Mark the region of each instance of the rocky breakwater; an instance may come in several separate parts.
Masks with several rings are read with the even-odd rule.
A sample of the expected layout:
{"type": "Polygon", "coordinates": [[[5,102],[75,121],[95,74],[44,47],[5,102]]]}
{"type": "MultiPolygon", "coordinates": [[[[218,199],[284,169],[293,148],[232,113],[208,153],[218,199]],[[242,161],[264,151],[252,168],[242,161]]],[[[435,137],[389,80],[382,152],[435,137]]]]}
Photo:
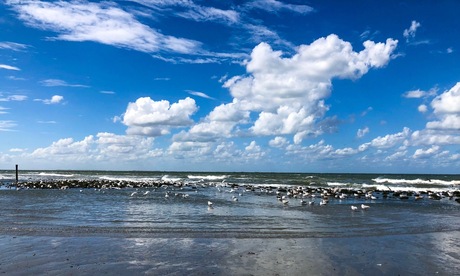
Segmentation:
{"type": "Polygon", "coordinates": [[[74,188],[85,189],[112,189],[135,188],[155,188],[160,187],[165,185],[168,186],[182,187],[185,184],[181,182],[155,181],[140,181],[118,180],[109,180],[101,179],[93,180],[81,179],[83,180],[75,179],[63,179],[56,180],[50,179],[48,180],[43,180],[31,181],[19,182],[15,185],[17,189],[70,189],[74,188]]]}

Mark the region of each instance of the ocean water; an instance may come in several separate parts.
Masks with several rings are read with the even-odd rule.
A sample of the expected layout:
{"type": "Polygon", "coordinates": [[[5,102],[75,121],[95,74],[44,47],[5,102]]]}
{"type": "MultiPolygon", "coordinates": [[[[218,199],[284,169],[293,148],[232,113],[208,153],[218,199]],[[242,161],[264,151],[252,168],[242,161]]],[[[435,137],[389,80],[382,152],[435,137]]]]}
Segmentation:
{"type": "Polygon", "coordinates": [[[70,236],[104,234],[104,235],[186,237],[346,237],[460,230],[460,204],[446,194],[459,191],[460,175],[381,175],[359,174],[299,174],[243,173],[130,172],[84,171],[31,171],[21,172],[19,181],[54,181],[74,179],[93,181],[100,179],[163,183],[186,183],[186,185],[158,185],[150,188],[94,189],[20,189],[8,188],[15,175],[10,171],[2,171],[0,175],[2,183],[0,207],[2,211],[0,232],[30,233],[44,235],[70,236]],[[326,188],[330,191],[348,190],[369,192],[368,196],[349,194],[343,199],[329,194],[327,204],[322,206],[322,191],[326,188]],[[286,191],[294,187],[309,187],[314,190],[306,196],[289,197],[286,191]],[[398,196],[392,196],[391,191],[418,192],[423,199],[415,200],[415,192],[403,200],[398,196]],[[430,193],[439,194],[436,200],[430,199],[430,193]],[[361,209],[362,204],[369,206],[366,210],[361,209]],[[285,202],[281,202],[281,196],[285,196],[285,202]],[[352,206],[358,207],[356,211],[351,210],[352,206]]]}

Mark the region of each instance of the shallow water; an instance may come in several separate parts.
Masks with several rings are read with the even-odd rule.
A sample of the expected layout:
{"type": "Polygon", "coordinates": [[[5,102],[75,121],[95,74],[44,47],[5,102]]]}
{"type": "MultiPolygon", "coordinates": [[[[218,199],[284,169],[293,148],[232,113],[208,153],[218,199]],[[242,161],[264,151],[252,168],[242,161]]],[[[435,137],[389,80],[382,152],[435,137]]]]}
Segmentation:
{"type": "Polygon", "coordinates": [[[288,204],[283,204],[272,194],[219,187],[206,187],[195,189],[181,189],[170,186],[165,188],[147,189],[96,190],[92,189],[44,190],[1,190],[0,210],[2,210],[0,233],[7,233],[66,236],[81,236],[92,235],[148,237],[152,235],[164,237],[237,237],[241,238],[264,237],[339,237],[372,236],[456,231],[460,230],[460,204],[446,198],[439,200],[402,200],[394,198],[372,200],[351,198],[342,200],[331,198],[326,206],[319,206],[319,198],[307,199],[317,201],[314,206],[300,204],[300,199],[290,198],[288,204]],[[351,205],[360,206],[362,203],[371,207],[367,210],[351,211],[351,205]],[[213,201],[213,208],[208,207],[208,201],[213,201]]]}

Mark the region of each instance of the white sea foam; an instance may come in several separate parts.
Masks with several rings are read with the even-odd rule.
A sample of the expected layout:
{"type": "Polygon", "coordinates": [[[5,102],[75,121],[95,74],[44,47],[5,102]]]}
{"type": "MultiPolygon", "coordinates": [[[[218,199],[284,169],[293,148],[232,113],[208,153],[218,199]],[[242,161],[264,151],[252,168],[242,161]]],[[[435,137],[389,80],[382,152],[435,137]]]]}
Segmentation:
{"type": "Polygon", "coordinates": [[[404,192],[429,192],[427,191],[436,192],[443,192],[451,190],[449,187],[435,187],[437,188],[432,187],[428,188],[424,187],[404,186],[391,186],[385,185],[367,184],[363,184],[362,187],[364,189],[376,189],[382,191],[404,192]]]}
{"type": "Polygon", "coordinates": [[[212,180],[222,180],[227,178],[227,176],[225,175],[208,175],[204,176],[200,175],[188,175],[188,178],[191,179],[195,179],[212,180]]]}
{"type": "Polygon", "coordinates": [[[350,185],[350,183],[334,182],[327,182],[327,185],[330,186],[346,186],[350,185]]]}
{"type": "Polygon", "coordinates": [[[178,182],[182,180],[181,178],[175,178],[171,177],[168,175],[164,175],[161,179],[162,181],[169,182],[178,182]]]}
{"type": "Polygon", "coordinates": [[[68,174],[52,173],[45,172],[41,172],[37,175],[41,176],[52,177],[73,177],[76,175],[72,174],[68,174]]]}
{"type": "Polygon", "coordinates": [[[400,179],[382,178],[378,177],[380,178],[371,179],[375,182],[378,183],[400,184],[410,184],[414,185],[419,184],[426,184],[431,185],[429,184],[442,185],[449,185],[447,186],[456,185],[460,185],[460,180],[452,180],[448,181],[436,179],[419,179],[421,178],[413,179],[400,179]]]}

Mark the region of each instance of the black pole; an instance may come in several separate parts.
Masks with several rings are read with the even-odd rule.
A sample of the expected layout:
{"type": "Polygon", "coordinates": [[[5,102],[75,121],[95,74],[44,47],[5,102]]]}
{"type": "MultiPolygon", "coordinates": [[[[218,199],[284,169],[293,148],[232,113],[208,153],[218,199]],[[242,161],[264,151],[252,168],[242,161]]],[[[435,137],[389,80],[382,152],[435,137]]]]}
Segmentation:
{"type": "Polygon", "coordinates": [[[16,164],[16,185],[18,182],[18,164],[16,164]]]}

